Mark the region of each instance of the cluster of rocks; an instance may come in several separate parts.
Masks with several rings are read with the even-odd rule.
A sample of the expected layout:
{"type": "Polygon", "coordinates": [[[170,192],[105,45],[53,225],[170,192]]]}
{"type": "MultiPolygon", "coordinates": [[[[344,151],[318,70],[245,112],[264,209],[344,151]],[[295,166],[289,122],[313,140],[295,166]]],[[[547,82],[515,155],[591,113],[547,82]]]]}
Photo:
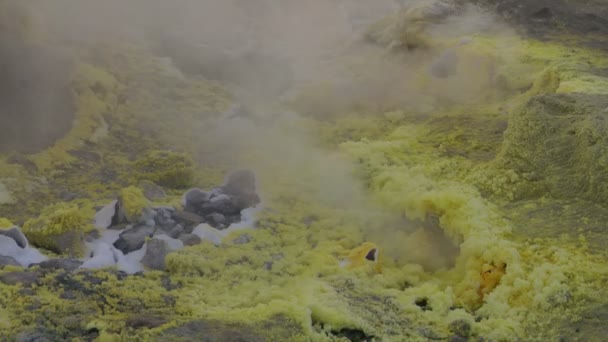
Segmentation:
{"type": "Polygon", "coordinates": [[[197,189],[193,189],[185,194],[183,202],[184,208],[191,218],[193,214],[200,217],[202,221],[218,229],[224,229],[233,223],[241,221],[241,212],[247,208],[253,207],[260,203],[260,199],[256,192],[255,177],[252,171],[246,170],[239,170],[229,175],[228,179],[225,185],[215,188],[208,192],[197,189]]]}
{"type": "Polygon", "coordinates": [[[124,210],[125,205],[120,198],[98,212],[97,220],[102,222],[102,228],[121,231],[112,245],[115,249],[126,255],[142,249],[146,244],[146,249],[141,261],[144,266],[154,269],[164,269],[164,258],[170,252],[183,246],[190,246],[200,243],[204,235],[194,229],[202,224],[206,224],[218,230],[224,230],[232,224],[241,222],[243,210],[254,207],[260,203],[260,199],[256,192],[255,179],[254,173],[249,170],[240,170],[231,173],[224,184],[207,192],[200,189],[192,189],[185,193],[182,200],[183,210],[172,207],[160,207],[144,208],[140,217],[136,222],[130,222],[124,210]]]}
{"type": "MultiPolygon", "coordinates": [[[[6,249],[0,250],[0,267],[5,265],[26,266],[47,266],[74,269],[79,267],[86,268],[96,268],[114,265],[131,265],[126,267],[128,274],[140,271],[140,264],[150,269],[165,270],[165,257],[172,251],[188,246],[199,244],[204,239],[208,239],[217,244],[221,239],[220,231],[230,231],[229,227],[233,224],[242,222],[244,210],[257,206],[261,202],[256,192],[254,172],[247,170],[239,170],[230,174],[224,184],[207,192],[200,189],[191,189],[183,195],[182,208],[163,206],[152,207],[148,206],[141,208],[141,215],[135,218],[128,214],[128,199],[122,197],[99,209],[95,216],[95,226],[99,229],[86,237],[90,250],[83,261],[76,259],[53,259],[49,260],[34,249],[28,246],[28,240],[18,227],[0,231],[0,243],[10,238],[10,253],[3,253],[6,249]],[[35,254],[26,261],[17,260],[19,256],[28,251],[35,254]]],[[[141,196],[149,195],[149,184],[141,196]]]]}
{"type": "Polygon", "coordinates": [[[129,222],[124,211],[124,206],[120,199],[100,211],[113,212],[111,220],[105,220],[110,224],[102,228],[117,229],[122,230],[119,239],[114,243],[114,247],[126,254],[141,248],[146,237],[161,234],[180,240],[186,245],[197,244],[197,237],[192,235],[193,229],[203,222],[219,230],[227,229],[231,224],[241,222],[243,210],[253,207],[260,203],[260,197],[256,194],[255,177],[254,172],[247,170],[240,170],[231,173],[223,186],[217,187],[208,192],[198,189],[192,189],[185,193],[182,203],[183,210],[172,207],[162,207],[144,208],[141,217],[135,222],[129,222]]]}

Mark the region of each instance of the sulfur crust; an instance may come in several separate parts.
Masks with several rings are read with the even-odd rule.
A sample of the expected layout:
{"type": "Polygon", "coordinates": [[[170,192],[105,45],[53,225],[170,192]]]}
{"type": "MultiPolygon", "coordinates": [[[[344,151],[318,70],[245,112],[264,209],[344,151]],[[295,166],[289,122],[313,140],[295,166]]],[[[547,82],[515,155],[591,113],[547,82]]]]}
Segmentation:
{"type": "Polygon", "coordinates": [[[48,249],[56,253],[69,255],[79,257],[83,255],[84,251],[84,247],[83,234],[92,230],[92,226],[90,222],[90,218],[93,212],[89,207],[82,208],[75,204],[62,203],[58,203],[45,208],[39,217],[26,221],[23,227],[23,232],[31,243],[36,246],[48,249]]]}
{"type": "Polygon", "coordinates": [[[130,222],[137,222],[142,214],[142,212],[145,208],[149,206],[149,201],[145,197],[142,190],[135,186],[129,186],[129,187],[122,189],[120,193],[120,199],[124,209],[123,209],[125,214],[130,222]]]}
{"type": "Polygon", "coordinates": [[[12,222],[7,219],[3,218],[0,217],[0,229],[5,228],[9,228],[13,227],[13,226],[12,222]]]}
{"type": "MultiPolygon", "coordinates": [[[[376,266],[365,262],[350,269],[340,267],[340,262],[349,256],[360,258],[360,247],[372,236],[370,226],[384,223],[365,207],[341,208],[334,202],[324,203],[319,198],[315,175],[308,169],[285,168],[278,159],[260,166],[255,154],[243,159],[261,170],[260,188],[265,190],[264,209],[256,229],[247,231],[252,241],[241,246],[231,242],[237,235],[230,235],[219,247],[207,242],[169,254],[167,260],[168,274],[153,272],[120,280],[112,271],[96,271],[74,278],[82,289],[76,302],[59,297],[65,289],[55,281],[60,272],[49,273],[34,290],[37,296],[21,296],[19,285],[0,285],[0,331],[8,336],[39,324],[63,334],[99,329],[98,341],[159,340],[162,332],[194,320],[232,322],[253,327],[268,340],[279,340],[286,328],[272,324],[278,315],[288,318],[292,341],[336,341],[331,332],[354,328],[387,341],[429,340],[420,331],[431,331],[439,337],[449,337],[449,323],[457,318],[470,321],[473,335],[499,341],[545,340],[559,337],[568,322],[580,319],[591,302],[606,302],[603,290],[608,274],[604,260],[587,248],[584,238],[575,242],[552,237],[525,241],[514,236],[517,227],[505,219],[506,210],[501,204],[519,196],[522,176],[513,170],[504,170],[484,158],[470,157],[477,151],[490,152],[491,159],[498,155],[502,141],[475,130],[471,140],[463,141],[461,132],[442,133],[454,120],[410,122],[408,111],[378,114],[391,120],[391,125],[382,124],[376,117],[346,115],[324,125],[319,137],[356,163],[358,175],[365,184],[371,201],[397,215],[423,220],[430,214],[437,215],[445,235],[461,248],[453,268],[430,272],[417,265],[400,261],[409,251],[371,240],[383,254],[387,249],[398,253],[382,259],[382,272],[372,272],[376,266]],[[166,318],[167,324],[157,328],[133,330],[126,327],[125,319],[142,312],[166,318]],[[483,271],[499,263],[507,264],[504,273],[485,296],[479,295],[483,271]],[[415,302],[425,297],[432,310],[422,310],[415,302]],[[162,284],[166,276],[175,287],[169,290],[162,284]],[[93,284],[87,277],[96,277],[104,281],[93,284]],[[463,155],[449,155],[454,149],[463,155]],[[74,324],[73,316],[82,321],[74,324]]],[[[530,89],[510,100],[488,96],[492,101],[476,112],[465,106],[431,116],[463,118],[466,114],[482,127],[503,120],[497,113],[487,113],[506,103],[516,109],[536,95],[576,91],[602,92],[602,82],[564,67],[564,63],[588,59],[598,68],[607,63],[593,52],[581,50],[568,56],[564,47],[539,42],[517,41],[524,54],[516,65],[502,69],[513,79],[507,79],[508,89],[530,89]],[[522,64],[531,65],[533,77],[522,64]],[[526,75],[512,74],[513,69],[526,75]]],[[[57,166],[76,163],[65,151],[76,147],[99,126],[99,116],[115,107],[115,97],[122,87],[110,73],[89,65],[79,67],[77,83],[83,86],[78,102],[83,116],[69,136],[33,159],[41,169],[66,174],[77,184],[85,181],[57,166]],[[97,82],[110,92],[102,99],[89,88],[97,82]]],[[[50,207],[24,225],[24,231],[35,245],[52,246],[47,237],[67,231],[85,231],[92,216],[77,205],[63,203],[50,207]]],[[[113,184],[109,192],[102,183],[85,188],[88,195],[102,197],[122,195],[128,215],[136,218],[148,204],[140,189],[113,184]]],[[[207,82],[199,87],[186,88],[186,97],[194,99],[185,106],[223,109],[228,101],[223,92],[207,82]]],[[[121,171],[124,181],[132,161],[118,153],[103,160],[121,171]]],[[[154,90],[122,108],[131,114],[138,113],[154,90]]],[[[214,185],[223,173],[212,169],[199,177],[214,185]]],[[[497,42],[479,38],[471,48],[483,50],[497,42]]],[[[121,122],[131,128],[150,113],[121,122]]],[[[148,149],[148,141],[140,142],[143,150],[148,149]]],[[[126,54],[137,61],[136,53],[126,54]]],[[[163,122],[174,128],[176,122],[163,122]]],[[[5,267],[0,274],[14,270],[5,267]]],[[[546,225],[561,225],[557,220],[546,225]]],[[[142,62],[142,69],[152,67],[142,62]]]]}

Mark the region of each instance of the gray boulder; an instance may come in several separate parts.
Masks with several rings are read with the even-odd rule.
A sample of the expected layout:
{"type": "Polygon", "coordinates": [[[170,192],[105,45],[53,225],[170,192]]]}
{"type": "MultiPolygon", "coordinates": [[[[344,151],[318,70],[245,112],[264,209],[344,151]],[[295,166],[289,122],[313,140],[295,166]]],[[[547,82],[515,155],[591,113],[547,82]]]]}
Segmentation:
{"type": "Polygon", "coordinates": [[[184,246],[191,246],[199,244],[203,241],[201,239],[198,235],[192,234],[183,234],[179,239],[183,242],[184,246]]]}
{"type": "Polygon", "coordinates": [[[195,188],[188,191],[184,196],[183,203],[185,210],[193,212],[197,212],[200,207],[204,203],[209,200],[209,194],[203,190],[195,188]]]}
{"type": "Polygon", "coordinates": [[[176,239],[177,238],[182,234],[184,233],[184,228],[182,225],[178,224],[169,231],[168,235],[172,238],[176,239]]]}
{"type": "Polygon", "coordinates": [[[72,271],[80,267],[83,263],[82,261],[75,259],[68,259],[70,258],[62,259],[58,258],[56,259],[50,259],[37,264],[41,269],[51,269],[53,270],[58,269],[62,269],[66,271],[72,271]]]}
{"type": "Polygon", "coordinates": [[[7,230],[0,229],[0,235],[3,235],[12,238],[16,242],[19,247],[24,248],[28,246],[28,242],[26,237],[25,236],[18,227],[13,227],[7,230]]]}
{"type": "Polygon", "coordinates": [[[21,266],[13,257],[7,256],[0,256],[0,268],[6,266],[21,266]]]}
{"type": "Polygon", "coordinates": [[[147,242],[147,247],[146,252],[144,256],[141,261],[143,265],[151,269],[158,270],[165,270],[165,258],[169,251],[169,247],[166,241],[158,239],[152,239],[147,242]]]}
{"type": "Polygon", "coordinates": [[[152,237],[155,231],[155,228],[146,226],[137,226],[126,230],[121,233],[118,240],[113,244],[115,248],[123,252],[125,255],[131,252],[141,249],[143,246],[147,237],[152,237]]]}
{"type": "Polygon", "coordinates": [[[21,284],[25,286],[28,286],[37,282],[39,277],[38,272],[27,271],[21,272],[15,271],[17,272],[11,272],[5,273],[0,275],[0,282],[8,285],[12,285],[21,284]]]}

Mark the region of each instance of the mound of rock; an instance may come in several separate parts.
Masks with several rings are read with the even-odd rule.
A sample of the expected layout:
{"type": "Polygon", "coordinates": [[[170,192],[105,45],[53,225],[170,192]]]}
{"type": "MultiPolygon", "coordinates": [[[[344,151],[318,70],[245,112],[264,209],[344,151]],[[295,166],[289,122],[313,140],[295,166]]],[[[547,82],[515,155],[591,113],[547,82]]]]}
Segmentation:
{"type": "Polygon", "coordinates": [[[27,267],[32,264],[46,260],[47,258],[35,249],[30,246],[26,237],[22,232],[20,228],[16,226],[12,226],[9,228],[0,228],[0,268],[7,265],[27,267]]]}
{"type": "Polygon", "coordinates": [[[391,49],[402,49],[409,50],[419,48],[429,47],[433,43],[428,31],[432,25],[441,23],[447,18],[457,13],[460,8],[454,1],[440,0],[434,1],[425,1],[404,9],[370,26],[365,35],[368,40],[391,49]]]}
{"type": "Polygon", "coordinates": [[[82,257],[85,249],[85,234],[94,229],[90,223],[90,213],[77,205],[65,203],[58,203],[50,206],[46,207],[38,218],[28,220],[23,227],[23,231],[30,241],[36,246],[45,248],[58,254],[63,254],[75,257],[82,257]]]}
{"type": "MultiPolygon", "coordinates": [[[[524,29],[531,35],[543,37],[567,33],[572,34],[591,34],[605,37],[608,32],[608,3],[604,1],[555,0],[539,0],[535,1],[523,0],[472,0],[471,2],[483,5],[494,10],[512,23],[524,29]]],[[[598,44],[597,47],[608,49],[605,44],[598,44]]]]}
{"type": "Polygon", "coordinates": [[[566,199],[576,197],[602,203],[608,203],[608,120],[608,96],[599,94],[570,93],[572,94],[548,94],[534,97],[511,115],[508,128],[505,133],[503,145],[497,161],[502,169],[513,170],[522,184],[521,188],[526,190],[517,197],[530,197],[548,194],[556,198],[566,199]]]}
{"type": "Polygon", "coordinates": [[[103,267],[109,264],[123,264],[132,265],[125,271],[136,270],[140,262],[148,268],[161,270],[165,268],[164,259],[167,254],[176,249],[201,243],[202,240],[209,240],[216,244],[220,243],[222,235],[221,230],[225,230],[233,224],[243,222],[243,211],[260,204],[260,199],[256,192],[255,177],[254,172],[247,170],[239,170],[230,174],[223,185],[210,190],[192,189],[184,194],[181,208],[162,206],[151,207],[143,191],[135,187],[130,187],[123,190],[119,198],[99,210],[95,217],[95,225],[102,230],[106,238],[93,241],[90,258],[82,267],[103,267]]]}
{"type": "Polygon", "coordinates": [[[226,182],[223,186],[215,188],[208,192],[198,189],[192,189],[185,194],[183,201],[185,211],[189,213],[195,214],[202,218],[204,222],[218,229],[225,229],[233,223],[241,222],[241,212],[245,209],[255,206],[260,203],[260,197],[256,194],[255,177],[254,172],[247,170],[240,170],[230,174],[226,182]]]}
{"type": "Polygon", "coordinates": [[[241,229],[249,225],[247,210],[261,203],[256,191],[254,172],[247,170],[239,170],[230,174],[224,184],[207,192],[199,189],[192,189],[183,196],[183,209],[165,206],[152,206],[142,189],[132,186],[122,190],[118,199],[99,209],[95,215],[95,231],[90,223],[89,213],[76,205],[63,203],[52,205],[45,209],[38,218],[29,220],[25,223],[23,231],[7,220],[0,219],[0,266],[34,266],[44,269],[62,269],[70,271],[80,268],[90,269],[116,266],[121,272],[132,273],[142,271],[144,266],[149,269],[165,270],[165,258],[170,252],[208,240],[215,244],[221,243],[221,239],[234,229],[241,229]],[[34,245],[65,256],[51,260],[29,245],[28,237],[34,245]]]}

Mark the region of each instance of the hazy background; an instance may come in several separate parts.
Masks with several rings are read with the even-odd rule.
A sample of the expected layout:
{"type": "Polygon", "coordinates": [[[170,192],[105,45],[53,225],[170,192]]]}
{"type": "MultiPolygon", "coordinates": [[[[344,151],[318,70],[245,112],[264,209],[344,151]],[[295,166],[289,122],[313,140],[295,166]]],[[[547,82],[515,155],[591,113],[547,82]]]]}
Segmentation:
{"type": "MultiPolygon", "coordinates": [[[[169,58],[185,77],[204,77],[219,81],[233,93],[239,106],[210,125],[214,128],[200,134],[200,157],[204,159],[205,150],[221,151],[228,156],[250,156],[242,159],[235,158],[234,165],[256,169],[261,179],[276,179],[303,191],[327,205],[356,210],[360,208],[375,211],[359,181],[354,177],[352,165],[340,157],[317,146],[313,132],[309,132],[302,120],[311,116],[321,120],[367,105],[384,110],[403,109],[428,113],[442,106],[475,101],[480,91],[491,85],[493,62],[482,59],[460,59],[458,40],[465,44],[474,33],[507,30],[495,18],[472,7],[460,7],[450,16],[443,15],[441,4],[435,8],[432,1],[356,0],[103,0],[26,0],[6,2],[3,13],[8,13],[0,25],[0,122],[6,135],[0,139],[0,150],[41,148],[66,132],[72,119],[71,93],[67,90],[69,65],[78,59],[83,49],[105,43],[133,44],[146,47],[152,54],[169,58]],[[427,37],[448,41],[439,48],[402,49],[396,51],[387,46],[370,42],[364,34],[370,25],[400,10],[418,7],[413,21],[399,23],[393,28],[397,30],[404,25],[420,25],[427,37]],[[285,104],[306,89],[314,89],[322,84],[321,97],[299,101],[298,112],[286,109],[285,104]],[[421,86],[421,79],[426,79],[426,85],[421,86]]],[[[386,229],[374,230],[374,235],[399,236],[398,240],[382,238],[383,242],[396,241],[394,246],[385,246],[396,256],[425,261],[433,267],[449,264],[455,253],[435,226],[422,238],[439,261],[429,261],[429,255],[414,255],[404,250],[419,245],[421,234],[407,235],[417,227],[397,217],[388,217],[386,229]]]]}

